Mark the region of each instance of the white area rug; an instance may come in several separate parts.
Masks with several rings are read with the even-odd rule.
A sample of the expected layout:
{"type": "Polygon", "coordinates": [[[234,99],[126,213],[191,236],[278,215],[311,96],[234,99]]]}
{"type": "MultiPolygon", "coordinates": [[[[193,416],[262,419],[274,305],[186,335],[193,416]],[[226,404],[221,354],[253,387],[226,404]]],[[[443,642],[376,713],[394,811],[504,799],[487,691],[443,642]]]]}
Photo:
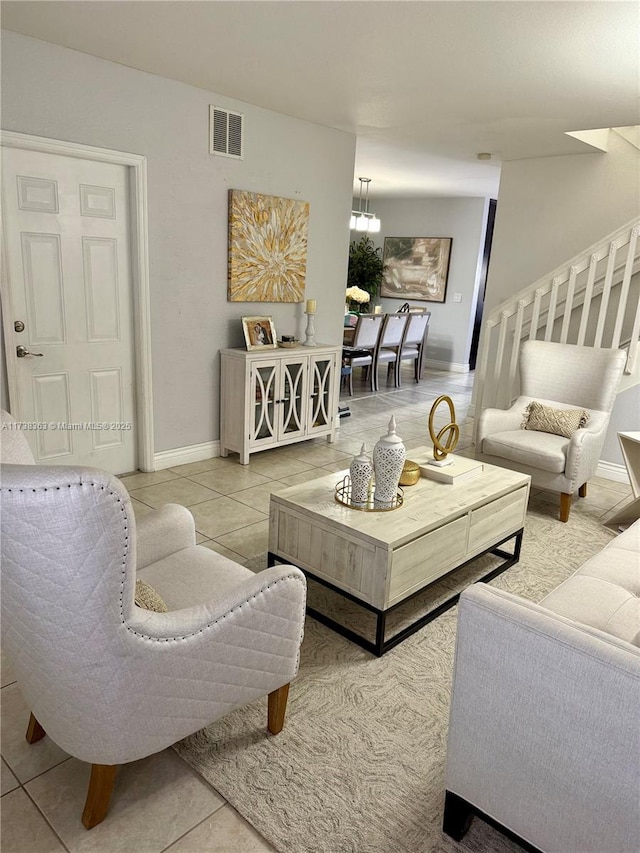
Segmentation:
{"type": "MultiPolygon", "coordinates": [[[[179,754],[208,781],[281,853],[448,853],[458,851],[505,853],[522,849],[476,818],[463,842],[457,843],[441,833],[449,703],[457,610],[453,608],[379,660],[308,617],[298,678],[292,684],[284,731],[276,737],[266,735],[266,699],[239,710],[175,746],[179,754]]],[[[521,560],[491,584],[538,601],[611,539],[614,533],[574,509],[568,524],[560,524],[544,505],[538,512],[534,503],[528,514],[521,560]]],[[[473,578],[468,570],[464,576],[452,576],[450,583],[469,583],[473,578]]]]}

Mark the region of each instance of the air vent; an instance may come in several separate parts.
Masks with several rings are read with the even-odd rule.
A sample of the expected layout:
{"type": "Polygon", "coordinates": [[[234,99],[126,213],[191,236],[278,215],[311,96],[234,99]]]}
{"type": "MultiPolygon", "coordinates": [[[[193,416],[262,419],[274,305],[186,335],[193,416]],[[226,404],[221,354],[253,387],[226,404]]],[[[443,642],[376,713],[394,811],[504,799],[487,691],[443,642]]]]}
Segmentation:
{"type": "Polygon", "coordinates": [[[238,159],[243,159],[243,114],[234,112],[210,105],[210,153],[238,159]]]}

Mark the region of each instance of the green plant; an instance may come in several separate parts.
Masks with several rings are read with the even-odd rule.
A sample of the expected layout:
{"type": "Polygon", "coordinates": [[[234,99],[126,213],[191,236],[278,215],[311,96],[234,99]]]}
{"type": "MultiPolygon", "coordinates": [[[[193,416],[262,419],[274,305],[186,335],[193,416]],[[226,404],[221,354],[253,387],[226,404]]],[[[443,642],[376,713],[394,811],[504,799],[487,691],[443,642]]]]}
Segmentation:
{"type": "Polygon", "coordinates": [[[369,293],[373,300],[379,292],[383,272],[382,249],[374,246],[373,242],[366,234],[359,239],[351,242],[349,252],[349,260],[347,282],[348,287],[356,286],[369,293]]]}

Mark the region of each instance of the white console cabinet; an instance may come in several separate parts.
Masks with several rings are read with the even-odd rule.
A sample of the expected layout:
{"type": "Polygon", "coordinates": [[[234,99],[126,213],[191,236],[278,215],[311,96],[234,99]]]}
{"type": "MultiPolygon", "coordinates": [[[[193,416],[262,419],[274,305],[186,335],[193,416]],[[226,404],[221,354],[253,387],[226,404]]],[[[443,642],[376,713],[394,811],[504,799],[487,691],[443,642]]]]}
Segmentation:
{"type": "Polygon", "coordinates": [[[330,443],[334,440],[337,418],[340,371],[342,350],[340,346],[320,345],[310,349],[300,345],[295,348],[284,348],[248,352],[242,349],[221,349],[221,456],[227,456],[229,452],[239,452],[241,464],[248,464],[251,453],[325,435],[330,443]]]}

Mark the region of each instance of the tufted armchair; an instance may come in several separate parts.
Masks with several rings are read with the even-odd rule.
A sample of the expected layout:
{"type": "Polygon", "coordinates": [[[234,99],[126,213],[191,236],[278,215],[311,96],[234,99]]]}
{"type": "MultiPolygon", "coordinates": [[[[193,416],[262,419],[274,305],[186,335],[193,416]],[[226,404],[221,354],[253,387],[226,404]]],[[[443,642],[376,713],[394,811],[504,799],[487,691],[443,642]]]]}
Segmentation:
{"type": "Polygon", "coordinates": [[[127,491],[116,477],[91,468],[4,464],[2,468],[2,647],[14,668],[22,692],[32,711],[26,738],[31,744],[47,734],[66,752],[93,765],[82,821],[90,829],[107,815],[118,765],[154,754],[242,705],[268,695],[268,729],[273,735],[282,730],[290,681],[297,672],[304,623],[306,586],[303,574],[293,566],[277,566],[257,574],[195,543],[194,521],[187,509],[170,504],[157,512],[154,535],[144,536],[140,554],[137,529],[127,491]],[[136,574],[163,597],[169,612],[151,612],[134,604],[136,574]]]}
{"type": "Polygon", "coordinates": [[[560,492],[560,521],[568,521],[573,493],[578,490],[581,497],[586,496],[586,484],[596,471],[626,357],[622,350],[597,348],[541,341],[527,341],[522,346],[520,356],[521,394],[509,410],[487,409],[480,413],[476,446],[476,457],[493,464],[531,474],[533,486],[560,492]],[[570,409],[578,407],[586,410],[590,417],[587,423],[569,438],[549,433],[520,428],[529,402],[535,401],[556,409],[570,409]]]}

